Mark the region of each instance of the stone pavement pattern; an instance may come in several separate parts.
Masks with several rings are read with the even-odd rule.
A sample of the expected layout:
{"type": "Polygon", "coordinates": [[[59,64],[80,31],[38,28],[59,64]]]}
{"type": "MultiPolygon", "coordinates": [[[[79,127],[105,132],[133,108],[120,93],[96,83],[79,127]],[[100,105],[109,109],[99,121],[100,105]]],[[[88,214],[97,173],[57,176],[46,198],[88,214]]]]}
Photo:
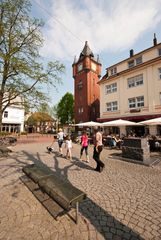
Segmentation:
{"type": "MultiPolygon", "coordinates": [[[[49,154],[46,151],[46,147],[51,141],[50,137],[44,141],[32,142],[18,144],[12,148],[13,152],[7,157],[0,159],[0,240],[75,240],[97,240],[110,239],[115,240],[130,239],[161,240],[161,163],[152,167],[148,167],[109,158],[109,154],[112,150],[103,149],[101,157],[106,167],[102,173],[94,172],[95,163],[92,159],[92,146],[89,147],[90,157],[90,164],[79,161],[80,145],[73,144],[73,161],[71,162],[65,158],[59,157],[57,153],[49,154]],[[22,170],[22,166],[38,161],[42,161],[64,178],[69,180],[75,186],[87,193],[87,199],[80,204],[80,216],[78,225],[75,224],[67,214],[58,218],[58,221],[54,220],[51,216],[20,180],[19,177],[23,175],[22,170]]],[[[57,142],[54,149],[58,150],[57,142]]],[[[73,216],[74,210],[69,213],[73,216]]]]}

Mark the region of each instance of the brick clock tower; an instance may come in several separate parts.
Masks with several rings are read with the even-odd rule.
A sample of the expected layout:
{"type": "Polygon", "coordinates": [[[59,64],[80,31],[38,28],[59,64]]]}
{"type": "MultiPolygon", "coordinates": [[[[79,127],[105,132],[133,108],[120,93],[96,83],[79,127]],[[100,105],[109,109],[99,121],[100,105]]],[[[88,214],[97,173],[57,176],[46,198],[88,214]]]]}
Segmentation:
{"type": "Polygon", "coordinates": [[[99,58],[98,56],[95,60],[94,55],[88,45],[88,44],[87,40],[78,60],[75,59],[73,65],[72,64],[73,69],[74,87],[75,109],[74,107],[75,117],[75,123],[85,122],[90,121],[96,121],[97,118],[99,118],[100,110],[100,94],[99,85],[97,84],[101,75],[101,63],[99,62],[99,58]]]}

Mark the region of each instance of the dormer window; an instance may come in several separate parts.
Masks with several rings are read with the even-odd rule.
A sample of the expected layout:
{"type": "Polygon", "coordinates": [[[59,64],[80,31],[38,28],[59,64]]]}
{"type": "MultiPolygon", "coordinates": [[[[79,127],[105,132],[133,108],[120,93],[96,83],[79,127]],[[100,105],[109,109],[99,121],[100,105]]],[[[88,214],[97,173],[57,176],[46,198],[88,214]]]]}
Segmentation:
{"type": "Polygon", "coordinates": [[[161,48],[159,49],[158,50],[159,56],[161,56],[161,48]]]}
{"type": "Polygon", "coordinates": [[[130,68],[134,67],[134,60],[132,60],[128,62],[128,67],[130,68]]]}
{"type": "Polygon", "coordinates": [[[131,68],[142,63],[142,56],[140,56],[134,59],[129,61],[128,63],[128,67],[131,68]]]}
{"type": "Polygon", "coordinates": [[[136,59],[136,65],[143,63],[142,62],[142,56],[141,56],[137,58],[136,59]]]}
{"type": "Polygon", "coordinates": [[[159,75],[159,79],[161,79],[161,68],[158,69],[159,75]]]}
{"type": "Polygon", "coordinates": [[[115,67],[111,69],[111,76],[116,74],[117,72],[117,68],[115,67]]]}

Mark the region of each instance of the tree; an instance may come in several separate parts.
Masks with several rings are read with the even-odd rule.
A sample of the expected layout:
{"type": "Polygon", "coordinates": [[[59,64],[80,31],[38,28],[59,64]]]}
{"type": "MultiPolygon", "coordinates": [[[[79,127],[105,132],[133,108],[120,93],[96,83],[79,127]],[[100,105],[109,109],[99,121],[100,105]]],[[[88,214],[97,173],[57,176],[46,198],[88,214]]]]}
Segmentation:
{"type": "Polygon", "coordinates": [[[31,9],[31,5],[29,0],[1,0],[0,3],[0,128],[2,123],[2,116],[5,109],[11,105],[24,104],[22,105],[29,104],[31,108],[47,100],[47,96],[43,91],[44,84],[51,88],[51,86],[55,87],[62,82],[61,75],[64,71],[64,66],[57,61],[53,62],[49,62],[44,65],[41,61],[39,50],[43,43],[43,39],[41,33],[41,29],[43,25],[42,21],[29,16],[31,9]]]}
{"type": "Polygon", "coordinates": [[[44,112],[36,112],[34,113],[27,119],[26,123],[28,126],[32,126],[35,127],[36,131],[38,127],[39,129],[39,131],[41,131],[45,132],[46,128],[46,124],[48,124],[51,128],[54,122],[55,122],[53,118],[48,114],[44,112]]]}
{"type": "Polygon", "coordinates": [[[72,94],[70,93],[66,93],[62,98],[58,104],[56,112],[57,112],[57,116],[59,120],[62,125],[64,124],[68,124],[73,122],[74,114],[74,99],[72,94]]]}

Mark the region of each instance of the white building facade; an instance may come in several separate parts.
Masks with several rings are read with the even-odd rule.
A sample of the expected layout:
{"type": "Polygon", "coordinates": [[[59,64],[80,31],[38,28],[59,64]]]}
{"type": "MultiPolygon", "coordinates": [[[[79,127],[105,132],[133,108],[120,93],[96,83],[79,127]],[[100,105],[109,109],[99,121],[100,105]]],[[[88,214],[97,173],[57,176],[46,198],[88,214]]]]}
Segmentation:
{"type": "MultiPolygon", "coordinates": [[[[105,76],[99,81],[100,89],[100,117],[99,121],[102,122],[114,120],[119,118],[133,121],[138,122],[157,117],[161,117],[161,43],[157,44],[157,40],[154,35],[153,43],[155,44],[153,46],[139,53],[134,54],[133,50],[130,50],[130,57],[114,65],[107,68],[107,72],[105,76]]],[[[157,134],[157,127],[151,127],[150,132],[152,134],[157,134]]]]}
{"type": "Polygon", "coordinates": [[[10,106],[6,108],[3,114],[2,121],[2,127],[1,131],[8,132],[23,132],[24,130],[24,112],[25,112],[23,107],[17,106],[10,106]]]}

